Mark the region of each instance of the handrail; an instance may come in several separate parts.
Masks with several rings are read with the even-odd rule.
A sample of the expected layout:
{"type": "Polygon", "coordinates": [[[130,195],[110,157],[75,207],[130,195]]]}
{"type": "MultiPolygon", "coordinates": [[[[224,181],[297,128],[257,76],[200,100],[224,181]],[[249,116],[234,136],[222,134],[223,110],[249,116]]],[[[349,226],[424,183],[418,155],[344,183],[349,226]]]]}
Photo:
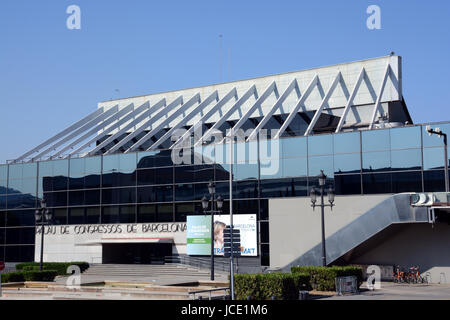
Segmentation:
{"type": "MultiPolygon", "coordinates": [[[[188,256],[181,255],[179,256],[166,256],[164,260],[167,263],[178,263],[191,266],[202,269],[209,269],[210,267],[210,261],[203,258],[192,257],[188,256]]],[[[229,271],[230,267],[230,266],[229,262],[219,261],[215,261],[215,270],[222,271],[229,271]]],[[[237,264],[235,261],[235,268],[237,268],[237,264]]]]}
{"type": "MultiPolygon", "coordinates": [[[[228,291],[231,289],[228,287],[224,287],[226,288],[220,288],[204,290],[194,291],[189,292],[189,295],[193,294],[193,300],[195,300],[195,298],[196,294],[205,293],[209,293],[209,300],[212,300],[212,292],[223,291],[227,292],[228,291]]],[[[224,295],[223,298],[224,301],[226,297],[230,295],[224,295]]]]}

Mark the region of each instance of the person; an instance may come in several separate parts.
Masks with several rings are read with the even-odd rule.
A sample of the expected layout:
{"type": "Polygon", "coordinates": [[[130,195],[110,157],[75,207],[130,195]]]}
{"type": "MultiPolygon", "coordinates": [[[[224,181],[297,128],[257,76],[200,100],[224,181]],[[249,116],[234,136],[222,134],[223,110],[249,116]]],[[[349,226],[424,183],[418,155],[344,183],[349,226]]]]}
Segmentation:
{"type": "Polygon", "coordinates": [[[218,221],[217,220],[214,224],[214,244],[215,252],[218,253],[223,253],[224,239],[223,231],[226,227],[226,224],[222,222],[218,221]]]}

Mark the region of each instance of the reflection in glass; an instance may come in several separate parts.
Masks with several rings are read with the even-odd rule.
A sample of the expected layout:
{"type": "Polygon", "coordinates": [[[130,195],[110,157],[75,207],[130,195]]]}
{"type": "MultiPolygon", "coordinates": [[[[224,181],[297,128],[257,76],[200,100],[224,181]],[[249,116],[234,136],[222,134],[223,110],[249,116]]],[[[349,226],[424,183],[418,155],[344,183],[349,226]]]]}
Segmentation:
{"type": "Polygon", "coordinates": [[[140,223],[147,223],[156,222],[156,205],[139,205],[138,208],[137,222],[140,223]]]}
{"type": "Polygon", "coordinates": [[[425,148],[424,147],[423,152],[424,170],[437,169],[443,169],[445,164],[444,159],[444,149],[442,148],[425,148]]]}
{"type": "Polygon", "coordinates": [[[361,132],[362,136],[362,151],[365,152],[369,151],[373,151],[390,150],[390,133],[388,129],[384,129],[382,130],[370,130],[361,132]]]}
{"type": "Polygon", "coordinates": [[[362,154],[363,162],[363,171],[369,172],[378,171],[389,171],[391,168],[390,152],[388,151],[384,151],[386,152],[372,152],[364,153],[362,154]]]}
{"type": "MultiPolygon", "coordinates": [[[[6,227],[27,226],[34,226],[35,224],[34,210],[11,210],[6,213],[6,227]]],[[[14,243],[17,244],[21,244],[19,243],[14,243]]]]}
{"type": "Polygon", "coordinates": [[[391,148],[394,149],[418,148],[421,148],[421,127],[411,127],[395,128],[390,130],[391,138],[391,148]]]}
{"type": "Polygon", "coordinates": [[[308,163],[309,169],[308,167],[309,174],[308,174],[310,177],[314,176],[318,176],[321,172],[322,169],[326,175],[330,177],[334,176],[333,160],[333,156],[316,156],[314,157],[309,157],[308,163]]]}
{"type": "Polygon", "coordinates": [[[360,151],[360,132],[349,132],[351,133],[347,133],[337,134],[333,135],[334,149],[334,153],[359,153],[360,151]]]}
{"type": "Polygon", "coordinates": [[[328,134],[326,134],[322,135],[312,136],[308,137],[308,156],[333,154],[333,144],[332,135],[328,134]]]}
{"type": "MultiPolygon", "coordinates": [[[[307,137],[296,137],[294,138],[284,138],[280,139],[281,145],[281,152],[279,157],[289,158],[294,157],[306,157],[308,149],[307,148],[307,137]]],[[[273,158],[278,158],[277,150],[273,150],[276,152],[273,154],[277,156],[273,158]]],[[[267,142],[265,141],[261,141],[260,143],[267,142]]],[[[270,143],[270,139],[268,142],[270,143]]]]}
{"type": "Polygon", "coordinates": [[[392,182],[391,177],[392,179],[391,173],[372,173],[368,174],[363,174],[363,194],[373,194],[392,193],[392,182]]]}
{"type": "Polygon", "coordinates": [[[422,174],[420,170],[415,172],[404,172],[392,173],[392,183],[393,193],[414,192],[422,192],[422,174]]]}
{"type": "Polygon", "coordinates": [[[423,172],[424,176],[424,191],[427,192],[444,192],[445,190],[445,181],[444,170],[435,170],[431,171],[425,171],[423,172]]]}
{"type": "Polygon", "coordinates": [[[406,150],[392,150],[391,153],[392,170],[419,170],[422,168],[422,164],[421,157],[422,159],[421,149],[410,149],[406,150]]]}
{"type": "Polygon", "coordinates": [[[234,180],[241,181],[239,180],[258,179],[258,164],[240,163],[236,163],[238,164],[234,164],[233,169],[234,180]]]}
{"type": "MultiPolygon", "coordinates": [[[[426,130],[426,125],[424,125],[423,127],[422,125],[422,130],[423,146],[426,147],[442,147],[444,146],[443,139],[435,135],[430,136],[426,130]]],[[[438,124],[430,126],[434,129],[439,128],[446,134],[450,135],[450,123],[446,123],[448,124],[438,124]]]]}
{"type": "Polygon", "coordinates": [[[360,154],[339,154],[334,156],[334,170],[336,174],[347,173],[359,173],[361,170],[361,159],[360,154]]]}
{"type": "Polygon", "coordinates": [[[281,179],[265,180],[261,180],[261,198],[287,197],[307,196],[307,178],[300,178],[296,179],[292,178],[290,179],[281,179]]]}
{"type": "Polygon", "coordinates": [[[307,158],[291,158],[287,159],[281,159],[282,177],[300,177],[307,176],[307,158]]]}
{"type": "Polygon", "coordinates": [[[357,174],[359,175],[335,175],[334,180],[335,178],[335,194],[338,195],[350,195],[355,194],[353,195],[361,194],[361,175],[357,174]]]}

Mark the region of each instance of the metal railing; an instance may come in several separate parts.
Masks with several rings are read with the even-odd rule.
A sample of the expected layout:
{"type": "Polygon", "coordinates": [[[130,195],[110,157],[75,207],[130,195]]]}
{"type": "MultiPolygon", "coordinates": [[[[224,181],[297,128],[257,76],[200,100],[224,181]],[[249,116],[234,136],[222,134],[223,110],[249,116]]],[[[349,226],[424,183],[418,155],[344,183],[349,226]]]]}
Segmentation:
{"type": "MultiPolygon", "coordinates": [[[[186,265],[194,267],[201,269],[210,269],[210,263],[209,258],[194,257],[183,255],[179,256],[166,256],[164,260],[166,264],[167,263],[172,263],[186,265]]],[[[216,259],[214,265],[214,269],[217,271],[229,272],[230,268],[230,261],[222,261],[216,259]]],[[[236,273],[238,267],[237,263],[235,261],[234,265],[236,273]]]]}
{"type": "MultiPolygon", "coordinates": [[[[189,296],[193,295],[192,300],[196,300],[196,295],[198,295],[202,293],[208,293],[208,300],[229,300],[230,298],[230,293],[229,295],[230,289],[231,288],[227,287],[225,288],[220,288],[204,290],[196,291],[189,292],[189,296]],[[225,294],[224,295],[220,295],[213,297],[212,294],[214,292],[218,292],[220,291],[224,291],[225,294]]],[[[203,300],[203,296],[199,296],[198,300],[203,300]]]]}

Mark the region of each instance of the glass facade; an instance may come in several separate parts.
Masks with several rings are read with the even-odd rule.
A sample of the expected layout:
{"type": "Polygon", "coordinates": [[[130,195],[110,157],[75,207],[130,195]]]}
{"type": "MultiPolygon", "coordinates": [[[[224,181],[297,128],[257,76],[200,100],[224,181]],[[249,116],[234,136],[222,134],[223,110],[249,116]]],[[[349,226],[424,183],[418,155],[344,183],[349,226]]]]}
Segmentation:
{"type": "MultiPolygon", "coordinates": [[[[170,150],[164,150],[37,162],[32,163],[0,165],[0,260],[19,262],[34,260],[34,211],[42,198],[46,199],[48,207],[53,211],[53,224],[139,223],[154,222],[184,222],[187,215],[202,214],[201,199],[208,191],[208,181],[216,181],[216,192],[225,199],[224,212],[229,208],[229,183],[228,146],[218,145],[195,148],[189,157],[194,164],[174,165],[170,150]]],[[[436,136],[429,137],[423,125],[406,127],[304,137],[289,137],[273,140],[235,144],[233,173],[233,204],[236,214],[258,214],[261,261],[265,265],[269,260],[269,249],[268,198],[307,196],[310,188],[317,183],[317,176],[322,169],[328,177],[329,183],[334,184],[337,195],[354,195],[387,193],[444,191],[445,181],[443,141],[436,136]]],[[[450,132],[450,123],[438,126],[445,132],[450,132]]]]}

